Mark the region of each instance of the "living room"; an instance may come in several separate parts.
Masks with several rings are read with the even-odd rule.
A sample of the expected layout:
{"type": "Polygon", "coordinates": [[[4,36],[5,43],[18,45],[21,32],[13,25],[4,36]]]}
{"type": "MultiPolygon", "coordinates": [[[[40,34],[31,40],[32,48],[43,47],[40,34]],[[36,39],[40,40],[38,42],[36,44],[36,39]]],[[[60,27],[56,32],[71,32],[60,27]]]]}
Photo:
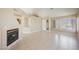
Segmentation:
{"type": "Polygon", "coordinates": [[[78,45],[79,43],[78,37],[79,35],[79,23],[78,25],[79,19],[78,20],[79,16],[79,9],[77,8],[0,8],[0,49],[3,50],[9,50],[7,49],[16,50],[58,50],[65,49],[66,50],[73,49],[71,50],[75,49],[79,49],[78,45]]]}

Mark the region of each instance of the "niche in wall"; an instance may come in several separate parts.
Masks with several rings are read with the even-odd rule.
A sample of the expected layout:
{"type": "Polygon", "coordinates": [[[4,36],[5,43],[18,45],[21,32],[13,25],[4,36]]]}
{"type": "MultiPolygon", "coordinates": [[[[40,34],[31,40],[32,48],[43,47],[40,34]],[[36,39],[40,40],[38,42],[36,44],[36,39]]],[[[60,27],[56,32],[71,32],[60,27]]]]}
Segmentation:
{"type": "Polygon", "coordinates": [[[18,23],[18,24],[22,24],[22,15],[19,13],[21,12],[15,11],[16,9],[14,11],[14,16],[15,16],[18,23]]]}
{"type": "Polygon", "coordinates": [[[18,23],[21,24],[21,19],[17,18],[18,23]]]}

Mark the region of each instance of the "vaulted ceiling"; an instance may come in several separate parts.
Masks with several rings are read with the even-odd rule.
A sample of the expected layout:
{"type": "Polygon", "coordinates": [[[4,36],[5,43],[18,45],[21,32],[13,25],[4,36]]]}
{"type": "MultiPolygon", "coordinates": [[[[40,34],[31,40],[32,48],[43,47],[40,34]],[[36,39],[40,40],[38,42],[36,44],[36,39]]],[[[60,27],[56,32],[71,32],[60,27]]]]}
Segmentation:
{"type": "Polygon", "coordinates": [[[79,11],[78,10],[77,8],[21,8],[21,10],[22,10],[27,14],[33,14],[31,15],[35,14],[42,17],[46,17],[51,16],[52,17],[65,16],[75,14],[79,11]]]}

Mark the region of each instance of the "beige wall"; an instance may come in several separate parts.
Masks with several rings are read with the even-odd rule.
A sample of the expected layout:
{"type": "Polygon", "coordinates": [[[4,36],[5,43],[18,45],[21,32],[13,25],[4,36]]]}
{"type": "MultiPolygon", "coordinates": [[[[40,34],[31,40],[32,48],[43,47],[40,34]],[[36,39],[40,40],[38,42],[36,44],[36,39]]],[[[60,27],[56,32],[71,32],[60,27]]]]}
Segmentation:
{"type": "Polygon", "coordinates": [[[3,26],[6,27],[4,26],[9,27],[18,25],[16,18],[14,17],[13,10],[8,8],[6,9],[2,8],[1,10],[0,8],[0,26],[3,27],[3,26]]]}
{"type": "Polygon", "coordinates": [[[77,16],[77,36],[79,40],[79,13],[77,16]]]}
{"type": "Polygon", "coordinates": [[[1,48],[1,28],[0,30],[0,50],[1,48]]]}
{"type": "Polygon", "coordinates": [[[46,30],[47,26],[46,28],[46,19],[44,17],[42,20],[42,30],[46,30]]]}
{"type": "Polygon", "coordinates": [[[53,19],[50,21],[52,21],[51,26],[53,26],[53,21],[52,20],[54,20],[56,21],[56,28],[51,27],[52,31],[54,29],[65,31],[68,31],[66,30],[61,26],[63,26],[61,22],[67,21],[71,21],[67,19],[73,19],[75,22],[75,24],[73,24],[73,30],[71,31],[70,29],[70,32],[76,32],[76,15],[70,15],[68,16],[64,16],[52,18],[53,19]]]}
{"type": "Polygon", "coordinates": [[[41,31],[42,27],[42,23],[41,18],[32,16],[31,18],[31,22],[30,25],[31,23],[30,27],[32,32],[34,32],[41,31]]]}
{"type": "Polygon", "coordinates": [[[79,33],[79,13],[77,16],[77,30],[79,33]]]}
{"type": "Polygon", "coordinates": [[[24,19],[24,25],[25,27],[29,27],[29,20],[26,16],[24,19]]]}
{"type": "MultiPolygon", "coordinates": [[[[0,35],[0,39],[1,43],[0,46],[1,44],[3,48],[4,48],[8,47],[6,46],[7,36],[7,30],[14,29],[15,28],[19,28],[19,25],[16,19],[16,18],[13,13],[13,9],[9,8],[11,9],[7,8],[0,8],[0,32],[1,30],[0,35]]],[[[19,32],[20,32],[20,31],[19,30],[19,32]]],[[[19,35],[19,37],[20,37],[20,36],[19,35]]]]}
{"type": "Polygon", "coordinates": [[[20,12],[19,13],[15,13],[15,16],[18,17],[21,19],[21,24],[20,24],[20,27],[21,27],[23,33],[31,33],[31,32],[37,32],[37,31],[41,31],[42,28],[42,22],[40,17],[32,16],[32,15],[31,16],[26,14],[26,15],[25,14],[21,14],[20,12]],[[19,16],[16,15],[19,15],[19,16]],[[20,17],[19,17],[20,16],[20,17]]]}
{"type": "Polygon", "coordinates": [[[46,18],[42,18],[42,30],[47,30],[47,27],[50,32],[51,30],[51,17],[44,17],[46,18]],[[48,19],[48,23],[47,21],[48,19]]]}

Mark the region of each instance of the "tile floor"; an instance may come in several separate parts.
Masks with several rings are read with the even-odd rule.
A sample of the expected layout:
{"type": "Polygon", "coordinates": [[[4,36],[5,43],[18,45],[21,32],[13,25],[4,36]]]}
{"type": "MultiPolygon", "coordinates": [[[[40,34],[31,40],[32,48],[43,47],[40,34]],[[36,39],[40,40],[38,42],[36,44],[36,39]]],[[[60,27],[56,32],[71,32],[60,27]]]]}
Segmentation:
{"type": "Polygon", "coordinates": [[[76,49],[77,51],[79,43],[79,42],[77,38],[76,39],[76,34],[62,32],[52,31],[53,32],[43,31],[42,32],[38,32],[30,34],[24,34],[23,39],[10,49],[13,50],[75,50],[76,49]]]}

